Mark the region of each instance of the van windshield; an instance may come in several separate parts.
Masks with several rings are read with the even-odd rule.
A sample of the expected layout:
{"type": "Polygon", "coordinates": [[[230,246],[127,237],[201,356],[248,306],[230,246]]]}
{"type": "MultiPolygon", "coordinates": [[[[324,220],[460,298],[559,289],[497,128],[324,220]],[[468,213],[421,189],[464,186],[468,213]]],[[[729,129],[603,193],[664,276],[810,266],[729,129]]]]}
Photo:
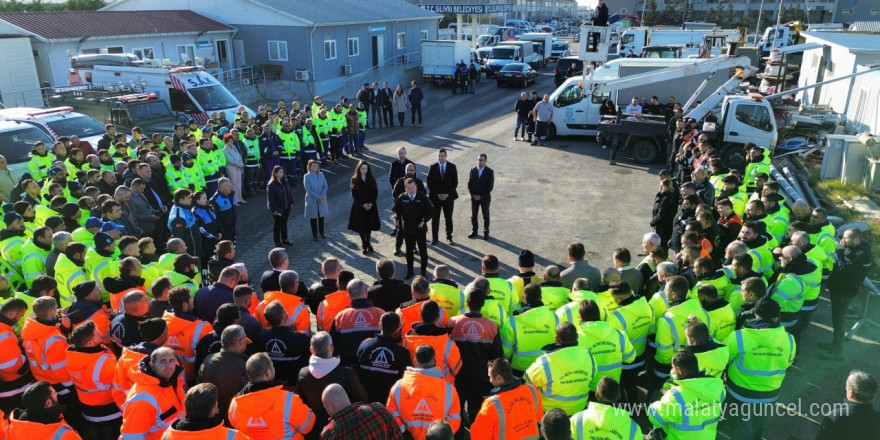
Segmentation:
{"type": "Polygon", "coordinates": [[[7,131],[0,131],[0,155],[4,156],[9,164],[23,163],[29,161],[29,154],[37,141],[43,141],[47,146],[53,144],[54,140],[47,134],[33,126],[27,125],[22,125],[22,127],[7,131]]]}
{"type": "Polygon", "coordinates": [[[105,129],[102,124],[90,117],[86,116],[76,116],[47,122],[47,124],[51,130],[59,136],[65,136],[69,137],[75,135],[81,138],[96,136],[100,136],[105,133],[105,129]]]}
{"type": "Polygon", "coordinates": [[[241,104],[224,86],[208,86],[206,87],[191,88],[187,90],[199,106],[205,111],[214,111],[235,108],[241,104]]]}
{"type": "Polygon", "coordinates": [[[493,48],[490,55],[490,58],[503,60],[504,59],[513,60],[515,52],[513,48],[493,48]]]}
{"type": "Polygon", "coordinates": [[[567,48],[568,44],[565,42],[554,42],[552,45],[552,49],[555,50],[564,50],[567,48]]]}
{"type": "Polygon", "coordinates": [[[134,122],[135,121],[172,116],[167,104],[163,101],[155,101],[151,102],[146,102],[139,104],[129,106],[129,111],[134,122]]]}

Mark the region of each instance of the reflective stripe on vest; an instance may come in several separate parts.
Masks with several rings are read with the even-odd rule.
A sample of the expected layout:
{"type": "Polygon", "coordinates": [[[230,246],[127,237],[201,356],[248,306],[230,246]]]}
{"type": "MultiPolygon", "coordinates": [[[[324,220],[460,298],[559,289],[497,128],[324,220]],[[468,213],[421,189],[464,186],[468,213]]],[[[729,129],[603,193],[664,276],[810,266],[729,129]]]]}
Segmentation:
{"type": "MultiPolygon", "coordinates": [[[[744,343],[741,331],[736,331],[736,339],[738,350],[738,358],[734,363],[740,371],[744,373],[764,377],[768,377],[786,373],[786,369],[780,370],[776,370],[764,371],[745,368],[744,363],[745,350],[744,343]]],[[[791,335],[787,333],[789,338],[789,342],[792,342],[791,335]]]]}
{"type": "MultiPolygon", "coordinates": [[[[589,393],[573,396],[566,396],[556,395],[552,393],[552,375],[549,363],[549,358],[545,355],[539,359],[546,377],[546,381],[547,383],[546,388],[542,393],[545,397],[560,401],[569,402],[588,398],[589,393]]],[[[589,389],[585,390],[589,392],[589,389]]]]}
{"type": "Polygon", "coordinates": [[[73,429],[66,425],[61,425],[56,431],[52,437],[51,440],[59,440],[69,431],[73,431],[71,430],[73,429]]]}
{"type": "Polygon", "coordinates": [[[698,431],[703,429],[707,426],[718,422],[719,417],[708,419],[699,424],[693,425],[690,422],[686,402],[678,389],[672,389],[671,392],[676,401],[679,406],[682,416],[682,424],[671,423],[671,426],[675,429],[682,431],[698,431]]]}

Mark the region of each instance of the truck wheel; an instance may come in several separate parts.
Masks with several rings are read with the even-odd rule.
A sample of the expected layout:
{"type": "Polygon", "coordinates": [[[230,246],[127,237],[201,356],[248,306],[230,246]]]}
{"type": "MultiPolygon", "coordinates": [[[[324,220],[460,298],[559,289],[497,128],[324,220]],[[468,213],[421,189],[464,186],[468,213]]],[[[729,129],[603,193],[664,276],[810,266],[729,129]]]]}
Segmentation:
{"type": "Polygon", "coordinates": [[[638,164],[650,164],[655,160],[657,153],[654,143],[649,140],[644,139],[635,143],[631,148],[631,154],[638,164]]]}
{"type": "Polygon", "coordinates": [[[496,81],[497,88],[502,88],[503,85],[501,81],[496,81]]]}
{"type": "Polygon", "coordinates": [[[723,152],[722,159],[725,165],[731,169],[738,168],[742,168],[746,161],[743,153],[741,149],[736,146],[730,146],[723,152]]]}

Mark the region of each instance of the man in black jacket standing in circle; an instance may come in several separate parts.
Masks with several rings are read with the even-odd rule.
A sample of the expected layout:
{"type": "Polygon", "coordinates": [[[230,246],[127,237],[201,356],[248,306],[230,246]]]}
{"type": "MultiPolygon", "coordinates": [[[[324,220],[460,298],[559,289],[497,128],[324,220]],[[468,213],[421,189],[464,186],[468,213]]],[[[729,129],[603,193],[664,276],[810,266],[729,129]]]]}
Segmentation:
{"type": "Polygon", "coordinates": [[[399,228],[404,235],[406,250],[407,272],[404,278],[409,280],[413,275],[415,245],[419,247],[421,272],[422,276],[427,276],[427,267],[428,259],[426,243],[427,222],[431,220],[433,213],[433,206],[425,194],[417,191],[417,185],[411,177],[405,181],[405,193],[400,195],[396,200],[393,209],[395,225],[399,228]]]}
{"type": "Polygon", "coordinates": [[[468,183],[468,190],[471,196],[472,216],[472,232],[467,238],[478,238],[478,213],[482,209],[484,224],[484,239],[489,240],[490,211],[491,193],[494,187],[494,171],[486,165],[487,159],[487,155],[483,153],[478,156],[478,164],[470,172],[468,183]]]}
{"type": "Polygon", "coordinates": [[[457,169],[455,165],[447,161],[447,151],[442,147],[438,152],[438,162],[430,166],[427,177],[427,186],[430,193],[430,199],[434,207],[434,213],[432,221],[432,245],[436,245],[438,241],[439,224],[441,209],[445,220],[446,237],[449,244],[453,243],[452,233],[453,229],[452,221],[454,206],[454,202],[458,197],[457,189],[458,183],[457,169]]]}

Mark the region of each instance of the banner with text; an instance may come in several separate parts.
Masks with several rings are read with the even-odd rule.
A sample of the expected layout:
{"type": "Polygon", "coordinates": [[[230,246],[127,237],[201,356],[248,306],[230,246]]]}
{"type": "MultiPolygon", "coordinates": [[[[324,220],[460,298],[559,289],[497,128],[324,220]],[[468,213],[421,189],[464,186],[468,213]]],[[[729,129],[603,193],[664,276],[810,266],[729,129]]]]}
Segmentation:
{"type": "Polygon", "coordinates": [[[513,11],[513,4],[501,4],[479,5],[457,5],[443,4],[441,5],[420,5],[425,9],[438,13],[455,14],[489,14],[494,13],[509,12],[513,11]]]}

